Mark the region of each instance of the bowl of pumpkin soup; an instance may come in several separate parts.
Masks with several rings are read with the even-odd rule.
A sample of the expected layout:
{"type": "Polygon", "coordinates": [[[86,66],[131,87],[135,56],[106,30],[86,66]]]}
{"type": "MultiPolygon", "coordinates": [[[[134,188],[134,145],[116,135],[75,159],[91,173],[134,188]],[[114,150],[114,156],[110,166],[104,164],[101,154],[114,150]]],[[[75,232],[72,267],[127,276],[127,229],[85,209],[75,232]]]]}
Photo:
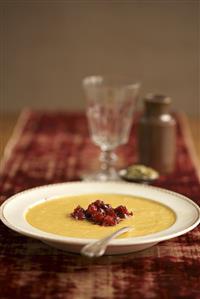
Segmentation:
{"type": "Polygon", "coordinates": [[[110,243],[105,254],[116,254],[127,253],[142,250],[152,246],[160,242],[183,234],[189,231],[199,224],[200,216],[199,207],[191,200],[179,194],[155,187],[130,183],[108,182],[103,183],[99,182],[69,182],[71,183],[56,184],[39,187],[24,191],[13,196],[4,203],[1,207],[1,219],[5,225],[19,233],[35,238],[51,246],[61,249],[73,252],[79,252],[83,246],[90,242],[104,237],[125,226],[130,226],[134,228],[128,232],[121,235],[110,243]],[[94,211],[95,219],[89,211],[94,211]],[[115,222],[111,221],[114,216],[115,222]],[[127,211],[123,215],[122,211],[127,211]]]}

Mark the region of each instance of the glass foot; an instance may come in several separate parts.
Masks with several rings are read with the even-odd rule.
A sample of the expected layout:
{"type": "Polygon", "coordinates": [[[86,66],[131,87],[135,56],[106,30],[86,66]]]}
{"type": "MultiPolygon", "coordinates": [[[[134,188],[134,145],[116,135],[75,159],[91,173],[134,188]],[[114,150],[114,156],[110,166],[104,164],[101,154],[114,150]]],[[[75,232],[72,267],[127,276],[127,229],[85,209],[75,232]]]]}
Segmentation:
{"type": "Polygon", "coordinates": [[[82,179],[85,181],[98,181],[102,182],[111,181],[120,181],[121,179],[117,172],[114,170],[113,170],[108,173],[101,171],[103,172],[96,172],[90,173],[86,173],[82,175],[82,179]]]}

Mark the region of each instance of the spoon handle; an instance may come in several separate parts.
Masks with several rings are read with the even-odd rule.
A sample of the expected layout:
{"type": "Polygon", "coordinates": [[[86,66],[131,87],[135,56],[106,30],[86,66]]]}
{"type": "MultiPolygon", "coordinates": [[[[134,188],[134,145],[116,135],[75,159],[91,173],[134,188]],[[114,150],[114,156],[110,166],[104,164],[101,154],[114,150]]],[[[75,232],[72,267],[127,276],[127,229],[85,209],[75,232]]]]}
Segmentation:
{"type": "Polygon", "coordinates": [[[88,244],[83,247],[81,251],[81,254],[86,256],[89,257],[98,257],[103,255],[110,241],[116,237],[124,233],[133,229],[131,226],[127,226],[120,229],[108,236],[104,238],[94,242],[88,244]]]}

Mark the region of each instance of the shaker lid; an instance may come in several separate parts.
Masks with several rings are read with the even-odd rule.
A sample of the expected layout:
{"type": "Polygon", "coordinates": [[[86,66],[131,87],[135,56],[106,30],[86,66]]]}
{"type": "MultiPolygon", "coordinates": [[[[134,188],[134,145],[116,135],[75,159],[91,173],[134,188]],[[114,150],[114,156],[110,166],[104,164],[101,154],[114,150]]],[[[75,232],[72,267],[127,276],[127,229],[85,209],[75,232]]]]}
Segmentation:
{"type": "Polygon", "coordinates": [[[145,106],[146,110],[146,113],[149,115],[156,115],[162,113],[168,113],[169,107],[172,101],[170,97],[160,94],[148,94],[144,99],[145,106]]]}
{"type": "Polygon", "coordinates": [[[145,99],[145,102],[148,102],[154,104],[171,104],[171,98],[167,96],[160,94],[149,94],[145,97],[144,101],[145,99]]]}

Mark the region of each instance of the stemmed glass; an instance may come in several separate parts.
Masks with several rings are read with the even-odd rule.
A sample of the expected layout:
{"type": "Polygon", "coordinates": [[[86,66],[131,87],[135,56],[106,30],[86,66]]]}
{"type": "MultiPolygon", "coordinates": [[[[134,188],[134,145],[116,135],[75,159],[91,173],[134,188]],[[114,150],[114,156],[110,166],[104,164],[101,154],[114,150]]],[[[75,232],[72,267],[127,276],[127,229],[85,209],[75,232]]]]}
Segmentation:
{"type": "Polygon", "coordinates": [[[133,114],[138,96],[138,92],[140,85],[139,83],[134,83],[115,78],[108,78],[100,76],[91,76],[83,79],[83,87],[86,99],[87,106],[86,110],[89,126],[90,135],[93,143],[99,146],[101,150],[100,158],[100,169],[97,173],[86,174],[83,179],[85,180],[104,181],[114,181],[120,179],[114,166],[114,165],[117,158],[114,150],[120,145],[127,143],[133,119],[133,114]]]}

